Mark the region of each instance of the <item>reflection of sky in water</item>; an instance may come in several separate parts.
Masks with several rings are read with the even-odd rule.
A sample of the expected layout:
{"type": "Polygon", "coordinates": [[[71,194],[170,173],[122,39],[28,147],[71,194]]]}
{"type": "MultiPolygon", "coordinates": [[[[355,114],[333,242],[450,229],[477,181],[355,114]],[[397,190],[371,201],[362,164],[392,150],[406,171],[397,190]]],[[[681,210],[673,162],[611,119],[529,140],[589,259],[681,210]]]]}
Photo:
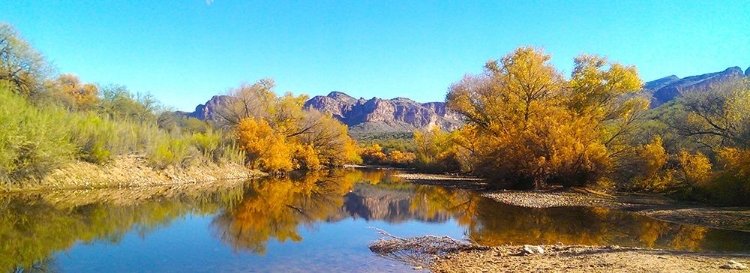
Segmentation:
{"type": "Polygon", "coordinates": [[[212,234],[209,227],[213,216],[199,217],[189,216],[174,222],[168,227],[154,231],[142,238],[135,232],[129,232],[118,245],[106,243],[80,244],[58,256],[57,263],[62,270],[68,272],[89,272],[93,271],[118,272],[150,271],[159,272],[229,272],[233,271],[310,272],[342,271],[349,272],[379,272],[411,270],[411,267],[373,255],[366,246],[380,236],[373,227],[386,230],[395,236],[420,236],[425,234],[446,235],[456,238],[462,238],[462,229],[453,221],[437,224],[410,222],[394,225],[379,221],[372,221],[345,219],[335,223],[319,223],[310,228],[301,227],[300,234],[304,239],[300,242],[278,242],[272,239],[268,243],[266,254],[256,254],[244,252],[235,252],[212,234]]]}
{"type": "Polygon", "coordinates": [[[53,259],[40,263],[69,272],[236,272],[259,271],[286,272],[369,272],[410,271],[412,267],[373,255],[366,246],[380,237],[375,227],[400,237],[431,235],[447,235],[457,239],[466,238],[465,232],[481,244],[575,244],[636,246],[669,249],[750,252],[750,233],[720,230],[667,223],[624,211],[583,207],[538,209],[522,208],[501,204],[472,193],[394,181],[382,172],[353,172],[341,173],[338,178],[306,176],[300,180],[273,179],[213,192],[202,190],[150,199],[127,206],[98,203],[77,203],[76,198],[90,198],[92,193],[65,195],[32,196],[0,199],[0,224],[0,232],[0,247],[0,272],[10,265],[40,260],[51,254],[53,259]],[[355,181],[376,181],[371,183],[354,184],[355,181]],[[290,238],[302,238],[296,243],[290,238]]]}

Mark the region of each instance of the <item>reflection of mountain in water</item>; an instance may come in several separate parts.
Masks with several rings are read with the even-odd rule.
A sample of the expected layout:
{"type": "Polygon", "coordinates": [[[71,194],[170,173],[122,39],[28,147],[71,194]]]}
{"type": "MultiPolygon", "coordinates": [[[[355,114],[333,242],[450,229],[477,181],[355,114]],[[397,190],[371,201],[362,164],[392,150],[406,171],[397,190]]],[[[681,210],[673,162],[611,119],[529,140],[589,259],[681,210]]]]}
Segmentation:
{"type": "Polygon", "coordinates": [[[338,221],[345,218],[351,217],[355,219],[362,218],[368,221],[375,220],[380,220],[392,223],[398,223],[412,220],[416,220],[426,222],[444,222],[449,220],[452,216],[446,211],[441,212],[434,215],[429,215],[426,208],[422,206],[412,207],[412,201],[414,197],[414,191],[403,189],[390,189],[380,186],[360,183],[355,185],[354,189],[344,196],[344,203],[339,214],[331,217],[328,221],[338,221]]]}

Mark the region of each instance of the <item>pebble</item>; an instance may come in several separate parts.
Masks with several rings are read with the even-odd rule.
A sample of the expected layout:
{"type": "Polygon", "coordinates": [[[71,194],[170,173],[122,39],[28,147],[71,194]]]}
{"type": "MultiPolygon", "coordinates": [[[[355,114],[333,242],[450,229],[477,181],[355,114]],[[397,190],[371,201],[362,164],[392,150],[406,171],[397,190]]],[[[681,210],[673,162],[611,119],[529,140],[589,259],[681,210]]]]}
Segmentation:
{"type": "Polygon", "coordinates": [[[733,260],[729,260],[727,263],[719,267],[723,269],[727,269],[742,270],[747,269],[747,266],[741,263],[737,262],[733,260]]]}
{"type": "Polygon", "coordinates": [[[544,251],[542,247],[538,246],[528,245],[524,245],[523,248],[523,253],[526,254],[544,254],[544,251]]]}

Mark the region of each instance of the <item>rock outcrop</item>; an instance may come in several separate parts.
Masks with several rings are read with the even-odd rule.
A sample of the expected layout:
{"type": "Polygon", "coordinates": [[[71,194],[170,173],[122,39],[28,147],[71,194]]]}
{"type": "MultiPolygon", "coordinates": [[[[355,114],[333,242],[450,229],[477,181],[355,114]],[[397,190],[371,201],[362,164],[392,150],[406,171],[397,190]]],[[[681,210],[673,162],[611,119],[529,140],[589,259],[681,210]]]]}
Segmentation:
{"type": "MultiPolygon", "coordinates": [[[[454,130],[461,126],[462,122],[459,115],[448,110],[443,102],[419,103],[407,98],[384,99],[374,98],[367,100],[362,98],[356,99],[342,92],[332,92],[326,96],[316,96],[306,102],[304,107],[313,109],[330,114],[356,131],[369,133],[378,132],[411,132],[417,129],[424,129],[436,126],[445,130],[454,130]]],[[[231,102],[232,96],[213,96],[209,101],[196,107],[194,112],[180,114],[203,120],[218,120],[217,109],[231,102]]]]}
{"type": "Polygon", "coordinates": [[[196,118],[202,120],[217,120],[218,118],[216,109],[217,109],[232,102],[232,97],[224,95],[218,95],[214,96],[204,104],[201,104],[196,107],[195,111],[187,114],[188,117],[196,118]]]}
{"type": "Polygon", "coordinates": [[[367,100],[362,98],[357,99],[340,92],[332,92],[326,96],[315,96],[306,103],[304,107],[316,109],[320,111],[330,113],[351,128],[373,131],[388,132],[408,132],[418,129],[430,128],[435,126],[445,130],[453,130],[459,127],[462,123],[459,115],[448,110],[443,102],[419,103],[407,98],[384,99],[374,98],[367,100]]]}

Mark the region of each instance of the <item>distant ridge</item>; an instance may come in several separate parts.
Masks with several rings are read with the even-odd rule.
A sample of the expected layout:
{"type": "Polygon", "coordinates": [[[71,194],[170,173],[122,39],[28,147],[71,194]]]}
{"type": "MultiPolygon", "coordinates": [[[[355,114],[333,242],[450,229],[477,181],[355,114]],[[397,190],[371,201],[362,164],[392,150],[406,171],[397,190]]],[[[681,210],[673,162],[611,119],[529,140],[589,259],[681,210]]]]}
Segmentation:
{"type": "Polygon", "coordinates": [[[648,92],[653,95],[652,106],[654,107],[670,101],[680,96],[681,92],[692,92],[704,90],[714,84],[723,81],[750,76],[750,67],[743,73],[741,68],[736,66],[727,68],[723,71],[710,73],[682,78],[673,75],[644,83],[644,89],[648,92]]]}
{"type": "MultiPolygon", "coordinates": [[[[437,102],[419,103],[407,98],[381,99],[376,97],[366,100],[362,98],[356,99],[342,92],[334,91],[325,96],[316,96],[310,99],[304,104],[304,108],[311,108],[323,112],[328,113],[350,127],[350,132],[360,135],[374,133],[414,132],[414,130],[438,127],[444,130],[453,130],[459,128],[463,123],[457,114],[447,110],[444,102],[437,102]]],[[[216,109],[231,102],[232,97],[219,95],[213,97],[204,104],[197,105],[195,111],[187,113],[182,111],[182,115],[203,120],[219,120],[216,109]]]]}
{"type": "Polygon", "coordinates": [[[419,103],[407,98],[382,99],[376,97],[366,100],[362,98],[356,99],[344,93],[334,91],[325,96],[315,96],[305,103],[305,108],[311,108],[331,114],[355,131],[398,132],[410,132],[416,129],[423,129],[437,127],[446,130],[454,130],[461,126],[462,122],[459,115],[447,110],[444,102],[437,102],[419,103]]]}

